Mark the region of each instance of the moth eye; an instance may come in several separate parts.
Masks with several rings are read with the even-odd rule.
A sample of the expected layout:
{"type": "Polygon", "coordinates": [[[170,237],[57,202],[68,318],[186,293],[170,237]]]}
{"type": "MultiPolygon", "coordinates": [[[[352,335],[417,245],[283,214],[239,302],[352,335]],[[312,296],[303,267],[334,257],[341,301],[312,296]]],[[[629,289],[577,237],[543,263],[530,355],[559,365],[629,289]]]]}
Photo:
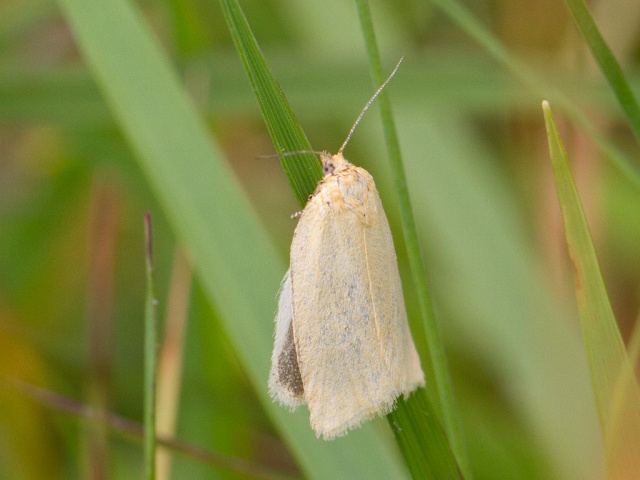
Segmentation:
{"type": "Polygon", "coordinates": [[[323,166],[323,172],[325,175],[333,173],[333,172],[335,168],[333,164],[332,163],[328,163],[323,166]]]}

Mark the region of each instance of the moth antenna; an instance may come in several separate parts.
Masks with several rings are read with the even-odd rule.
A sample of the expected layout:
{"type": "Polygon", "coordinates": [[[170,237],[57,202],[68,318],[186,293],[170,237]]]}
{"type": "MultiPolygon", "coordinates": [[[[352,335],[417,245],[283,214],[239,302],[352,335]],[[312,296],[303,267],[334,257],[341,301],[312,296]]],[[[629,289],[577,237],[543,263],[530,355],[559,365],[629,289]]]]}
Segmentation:
{"type": "Polygon", "coordinates": [[[312,150],[302,150],[298,151],[284,152],[277,154],[273,155],[279,157],[298,155],[296,154],[310,154],[321,155],[323,152],[312,150]]]}
{"type": "Polygon", "coordinates": [[[373,102],[385,87],[390,81],[397,71],[401,64],[404,59],[404,56],[402,56],[393,70],[389,76],[373,95],[366,104],[357,118],[344,142],[338,151],[338,154],[342,154],[343,151],[349,141],[357,126],[361,120],[365,113],[373,102]]]}
{"type": "Polygon", "coordinates": [[[299,154],[308,154],[321,155],[323,152],[312,150],[303,150],[299,151],[296,151],[277,153],[274,154],[260,155],[255,158],[263,159],[278,158],[287,156],[291,156],[299,154]]]}

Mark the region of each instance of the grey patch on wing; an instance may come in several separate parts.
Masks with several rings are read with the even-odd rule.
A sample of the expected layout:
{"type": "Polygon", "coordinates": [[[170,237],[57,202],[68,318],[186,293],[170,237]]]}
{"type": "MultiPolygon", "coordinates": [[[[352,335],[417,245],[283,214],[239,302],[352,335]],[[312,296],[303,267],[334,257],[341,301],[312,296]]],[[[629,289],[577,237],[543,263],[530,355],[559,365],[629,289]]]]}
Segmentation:
{"type": "Polygon", "coordinates": [[[292,327],[290,324],[283,348],[278,358],[278,375],[280,384],[290,392],[293,397],[301,397],[304,393],[304,389],[302,380],[297,359],[297,354],[293,337],[293,332],[292,327]]]}

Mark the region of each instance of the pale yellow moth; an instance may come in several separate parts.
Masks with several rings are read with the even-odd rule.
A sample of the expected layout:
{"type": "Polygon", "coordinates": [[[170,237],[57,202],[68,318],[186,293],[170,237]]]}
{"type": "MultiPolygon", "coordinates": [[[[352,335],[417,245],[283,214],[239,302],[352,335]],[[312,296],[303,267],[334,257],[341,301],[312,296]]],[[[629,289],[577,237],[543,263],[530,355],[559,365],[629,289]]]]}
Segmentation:
{"type": "Polygon", "coordinates": [[[293,409],[304,403],[308,405],[311,426],[317,436],[329,440],[345,434],[371,418],[390,412],[401,393],[405,396],[425,383],[420,361],[409,329],[395,251],[389,225],[372,177],[365,169],[355,166],[345,159],[342,152],[365,111],[399,68],[399,64],[365,106],[337,154],[319,153],[324,175],[302,212],[292,240],[289,271],[285,275],[279,295],[274,348],[268,388],[273,399],[293,409]]]}

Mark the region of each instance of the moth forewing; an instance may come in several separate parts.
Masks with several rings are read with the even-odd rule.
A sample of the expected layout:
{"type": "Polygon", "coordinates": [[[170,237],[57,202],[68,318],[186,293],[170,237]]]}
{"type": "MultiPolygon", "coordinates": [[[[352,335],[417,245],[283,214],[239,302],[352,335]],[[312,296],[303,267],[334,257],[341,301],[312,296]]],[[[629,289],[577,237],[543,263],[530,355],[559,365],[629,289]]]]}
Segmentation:
{"type": "Polygon", "coordinates": [[[348,430],[375,416],[390,412],[399,394],[409,392],[424,381],[418,361],[418,371],[407,372],[408,359],[418,358],[412,340],[408,346],[404,334],[408,329],[397,264],[389,227],[371,176],[363,169],[353,166],[337,154],[334,158],[335,170],[320,185],[305,207],[295,231],[291,252],[292,323],[299,368],[304,388],[304,398],[309,407],[311,424],[315,432],[327,439],[346,434],[348,430]]]}
{"type": "Polygon", "coordinates": [[[424,385],[425,381],[419,357],[413,341],[408,323],[402,288],[393,241],[389,225],[378,194],[374,187],[375,194],[372,202],[376,205],[378,223],[377,228],[369,228],[369,243],[368,256],[370,263],[372,301],[378,311],[381,327],[379,336],[385,352],[387,362],[396,380],[400,393],[407,395],[418,387],[424,385]]]}

